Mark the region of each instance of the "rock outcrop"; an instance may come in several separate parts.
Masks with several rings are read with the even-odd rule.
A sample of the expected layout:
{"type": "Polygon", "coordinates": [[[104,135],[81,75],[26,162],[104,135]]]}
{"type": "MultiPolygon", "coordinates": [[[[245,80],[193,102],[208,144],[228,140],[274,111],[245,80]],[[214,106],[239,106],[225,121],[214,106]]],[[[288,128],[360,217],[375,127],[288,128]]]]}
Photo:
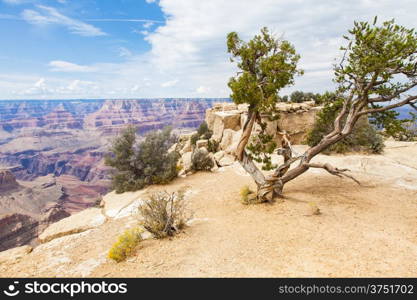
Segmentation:
{"type": "MultiPolygon", "coordinates": [[[[272,135],[277,142],[281,141],[278,134],[278,130],[284,130],[290,134],[293,144],[299,144],[304,140],[308,131],[314,123],[315,117],[321,107],[314,106],[314,101],[301,103],[277,103],[276,109],[280,116],[278,120],[274,121],[265,120],[267,124],[267,132],[272,135]]],[[[238,138],[234,138],[234,132],[241,130],[247,118],[247,111],[248,109],[246,105],[237,105],[230,103],[218,103],[206,111],[206,119],[209,129],[213,131],[213,139],[221,143],[222,150],[226,150],[238,138]]],[[[255,127],[255,131],[260,129],[255,127]]]]}
{"type": "Polygon", "coordinates": [[[19,187],[19,185],[16,180],[15,176],[8,170],[0,170],[0,192],[3,192],[15,189],[19,187]]]}
{"type": "MultiPolygon", "coordinates": [[[[248,105],[238,105],[229,103],[215,103],[212,108],[207,109],[205,120],[209,129],[213,133],[210,140],[198,140],[193,148],[191,144],[191,134],[182,135],[177,146],[179,152],[182,156],[180,161],[180,165],[183,169],[182,174],[191,173],[192,153],[195,149],[208,148],[208,142],[218,144],[217,153],[210,153],[215,163],[214,168],[229,166],[233,164],[235,160],[235,150],[242,134],[242,128],[247,118],[248,109],[248,105]]],[[[267,125],[266,130],[268,134],[272,135],[277,144],[280,145],[280,140],[279,131],[285,131],[289,133],[293,144],[298,144],[304,141],[309,130],[314,123],[316,114],[322,108],[314,106],[314,102],[306,102],[302,103],[277,103],[276,109],[280,116],[278,120],[272,121],[265,119],[267,125]]],[[[261,129],[257,124],[254,128],[254,136],[261,129]]]]}

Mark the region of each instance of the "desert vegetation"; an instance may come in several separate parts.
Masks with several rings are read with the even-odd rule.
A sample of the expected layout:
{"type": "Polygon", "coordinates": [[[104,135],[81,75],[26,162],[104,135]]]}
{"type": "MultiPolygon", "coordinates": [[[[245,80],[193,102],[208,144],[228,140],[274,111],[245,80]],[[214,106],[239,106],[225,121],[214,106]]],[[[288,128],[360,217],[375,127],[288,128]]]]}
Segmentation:
{"type": "Polygon", "coordinates": [[[139,227],[135,227],[127,230],[122,234],[118,238],[117,242],[115,242],[109,251],[108,256],[111,259],[117,262],[124,261],[128,257],[134,254],[134,252],[137,246],[142,240],[141,234],[143,233],[143,229],[139,227]]]}
{"type": "Polygon", "coordinates": [[[132,126],[128,126],[113,142],[110,149],[111,154],[106,157],[106,164],[111,167],[115,168],[112,179],[113,181],[113,188],[119,193],[138,190],[150,184],[161,184],[166,183],[177,177],[178,170],[177,167],[177,162],[179,158],[179,154],[175,151],[168,151],[171,146],[175,143],[177,138],[171,132],[171,128],[169,127],[147,134],[142,142],[137,143],[136,138],[136,129],[132,126]]]}
{"type": "MultiPolygon", "coordinates": [[[[267,28],[262,28],[261,33],[248,42],[241,40],[236,32],[231,32],[227,38],[227,48],[239,70],[236,76],[231,78],[228,85],[232,91],[231,97],[236,104],[249,104],[248,116],[236,151],[236,155],[242,166],[252,177],[257,185],[257,197],[261,202],[271,201],[278,196],[282,196],[284,185],[312,168],[321,168],[338,177],[346,177],[357,180],[347,173],[348,169],[335,167],[327,163],[311,163],[313,158],[351,135],[359,121],[371,115],[382,114],[395,108],[407,105],[417,109],[417,96],[408,94],[417,84],[417,36],[414,30],[395,24],[394,20],[386,21],[378,26],[376,17],[373,22],[355,22],[353,27],[344,37],[346,44],[341,47],[342,57],[339,63],[334,66],[334,81],[337,85],[335,92],[335,99],[339,99],[341,107],[335,115],[331,131],[319,136],[308,150],[301,154],[295,153],[292,147],[289,134],[282,131],[282,142],[276,153],[284,157],[284,162],[278,166],[272,165],[270,155],[274,150],[273,142],[266,132],[265,118],[278,118],[274,113],[275,104],[279,101],[278,92],[283,88],[293,84],[295,76],[302,75],[303,71],[298,68],[297,64],[300,57],[293,46],[287,40],[279,39],[270,34],[267,28]],[[272,174],[265,176],[254,163],[254,159],[262,162],[264,169],[274,170],[272,174]],[[255,123],[259,125],[261,129],[257,139],[251,138],[255,123]]],[[[373,148],[378,151],[379,146],[373,148]]]]}
{"type": "Polygon", "coordinates": [[[140,224],[156,238],[164,238],[175,234],[185,227],[186,223],[191,217],[191,212],[187,209],[184,197],[185,195],[185,190],[178,190],[180,191],[169,193],[167,191],[154,193],[149,196],[140,207],[140,215],[141,217],[140,224]]]}

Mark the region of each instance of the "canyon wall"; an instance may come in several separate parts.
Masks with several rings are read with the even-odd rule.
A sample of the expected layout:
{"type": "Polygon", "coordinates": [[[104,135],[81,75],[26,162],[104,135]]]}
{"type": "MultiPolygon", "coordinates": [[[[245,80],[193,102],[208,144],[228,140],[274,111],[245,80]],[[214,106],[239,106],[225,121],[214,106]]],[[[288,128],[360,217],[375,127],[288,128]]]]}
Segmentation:
{"type": "Polygon", "coordinates": [[[109,189],[111,168],[104,166],[104,159],[110,142],[118,132],[129,124],[136,125],[139,135],[169,125],[179,132],[194,130],[204,119],[206,110],[216,102],[228,101],[226,99],[170,99],[86,100],[62,100],[0,101],[0,168],[6,171],[0,171],[0,250],[19,245],[36,242],[36,238],[46,225],[63,217],[95,205],[109,189]]]}

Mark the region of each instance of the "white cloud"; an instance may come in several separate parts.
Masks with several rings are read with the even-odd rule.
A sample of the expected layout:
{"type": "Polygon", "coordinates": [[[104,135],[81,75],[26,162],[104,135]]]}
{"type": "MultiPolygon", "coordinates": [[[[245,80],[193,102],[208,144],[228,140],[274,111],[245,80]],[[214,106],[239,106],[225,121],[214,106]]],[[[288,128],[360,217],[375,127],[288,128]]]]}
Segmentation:
{"type": "Polygon", "coordinates": [[[171,87],[175,86],[178,82],[177,78],[176,80],[172,80],[168,81],[162,83],[161,86],[165,88],[166,87],[171,87]]]}
{"type": "Polygon", "coordinates": [[[157,0],[146,0],[146,2],[150,4],[151,3],[153,3],[157,0]]]}
{"type": "Polygon", "coordinates": [[[48,64],[51,68],[50,70],[54,72],[91,72],[95,71],[95,68],[93,67],[80,65],[69,62],[57,60],[56,61],[52,61],[48,64]]]}
{"type": "Polygon", "coordinates": [[[153,26],[154,24],[154,22],[149,21],[145,23],[144,22],[143,27],[147,29],[153,26]]]}
{"type": "Polygon", "coordinates": [[[208,88],[203,86],[199,86],[196,90],[197,93],[200,94],[205,94],[209,92],[211,90],[208,88]]]}
{"type": "MultiPolygon", "coordinates": [[[[145,39],[150,43],[151,51],[138,55],[133,54],[122,63],[103,63],[84,66],[50,66],[55,71],[72,69],[72,72],[84,72],[82,79],[95,83],[87,87],[81,88],[69,93],[68,87],[76,78],[67,79],[70,74],[65,74],[42,72],[22,78],[8,74],[0,75],[0,90],[2,97],[18,97],[19,90],[28,90],[40,77],[45,78],[45,94],[52,98],[111,97],[115,98],[132,97],[227,97],[230,93],[227,84],[228,79],[235,74],[236,68],[229,60],[229,56],[226,51],[226,35],[231,31],[237,31],[242,38],[247,40],[257,33],[261,27],[267,26],[275,33],[292,42],[301,55],[300,66],[305,69],[305,75],[296,79],[296,85],[281,92],[285,94],[295,89],[316,92],[320,92],[333,87],[332,78],[332,64],[339,55],[339,47],[343,42],[341,38],[352,26],[354,20],[371,20],[377,14],[380,21],[395,18],[398,23],[410,27],[417,27],[417,22],[414,13],[417,9],[417,1],[403,0],[400,5],[394,0],[367,1],[363,0],[354,0],[347,2],[324,0],[319,2],[303,0],[257,0],[256,2],[237,0],[224,1],[220,0],[203,1],[183,0],[162,0],[158,2],[166,18],[166,23],[156,23],[152,30],[146,32],[145,39]],[[15,95],[10,94],[10,90],[16,91],[15,95]]],[[[50,16],[44,12],[41,16],[50,16]]]]}
{"type": "Polygon", "coordinates": [[[25,9],[22,13],[22,18],[26,21],[32,24],[37,25],[48,25],[52,24],[64,26],[72,33],[82,36],[102,36],[107,34],[98,28],[92,25],[86,23],[66,16],[58,12],[55,8],[41,5],[37,5],[38,10],[25,9]]]}
{"type": "Polygon", "coordinates": [[[124,47],[119,47],[118,52],[119,52],[119,56],[122,57],[132,57],[133,55],[133,53],[128,49],[124,47]]]}

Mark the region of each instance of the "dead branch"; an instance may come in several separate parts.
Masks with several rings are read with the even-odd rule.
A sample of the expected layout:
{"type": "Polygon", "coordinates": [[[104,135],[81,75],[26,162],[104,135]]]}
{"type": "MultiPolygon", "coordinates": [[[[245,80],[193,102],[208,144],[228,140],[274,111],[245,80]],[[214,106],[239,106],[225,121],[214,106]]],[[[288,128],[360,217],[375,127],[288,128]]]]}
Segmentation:
{"type": "Polygon", "coordinates": [[[351,179],[357,183],[358,185],[362,185],[361,184],[357,179],[352,176],[345,173],[346,172],[351,170],[347,169],[340,169],[333,166],[328,163],[320,164],[322,163],[309,163],[305,165],[310,168],[320,168],[324,169],[331,174],[337,176],[341,178],[344,176],[351,179]]]}

